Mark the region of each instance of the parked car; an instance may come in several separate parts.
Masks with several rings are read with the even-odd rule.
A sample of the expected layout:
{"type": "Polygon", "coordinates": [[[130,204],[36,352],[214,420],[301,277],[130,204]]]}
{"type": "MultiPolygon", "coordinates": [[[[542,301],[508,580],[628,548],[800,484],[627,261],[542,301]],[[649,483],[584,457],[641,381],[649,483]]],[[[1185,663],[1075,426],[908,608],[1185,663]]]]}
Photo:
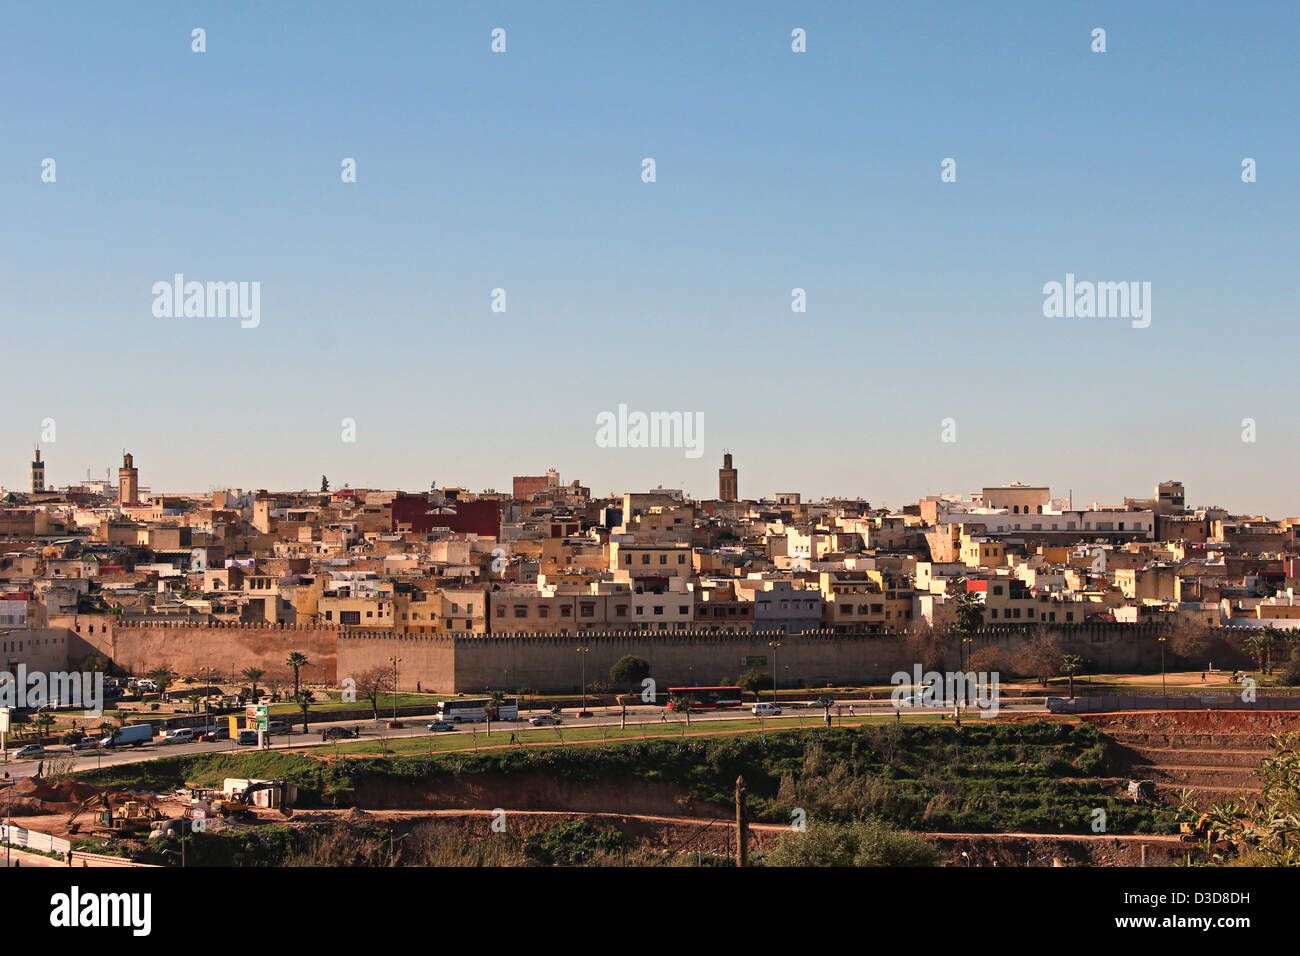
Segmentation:
{"type": "Polygon", "coordinates": [[[390,720],[386,722],[386,729],[404,729],[405,725],[401,720],[390,720]]]}
{"type": "Polygon", "coordinates": [[[237,745],[256,745],[258,742],[258,732],[255,730],[240,730],[236,741],[237,745]]]}
{"type": "Polygon", "coordinates": [[[177,744],[194,742],[197,738],[195,731],[191,728],[180,728],[169,731],[162,735],[158,741],[159,745],[177,744]]]}
{"type": "Polygon", "coordinates": [[[537,726],[558,725],[563,723],[562,719],[553,715],[547,714],[531,717],[530,722],[533,726],[537,726]]]}
{"type": "Polygon", "coordinates": [[[455,724],[445,721],[439,721],[435,720],[427,724],[427,729],[434,732],[449,731],[455,730],[455,724]]]}
{"type": "Polygon", "coordinates": [[[359,737],[359,728],[350,729],[345,727],[336,727],[327,727],[321,732],[323,740],[328,740],[359,737]]]}
{"type": "Polygon", "coordinates": [[[42,746],[33,744],[22,747],[15,754],[15,759],[32,759],[46,756],[49,752],[42,746]]]}
{"type": "Polygon", "coordinates": [[[100,745],[100,741],[92,737],[86,737],[73,744],[73,751],[84,751],[97,749],[100,745]]]}
{"type": "Polygon", "coordinates": [[[228,741],[230,738],[229,728],[217,728],[201,734],[198,739],[202,742],[213,742],[228,741]]]}
{"type": "Polygon", "coordinates": [[[292,732],[290,725],[286,722],[282,721],[273,721],[269,723],[267,733],[270,734],[288,734],[292,732]]]}
{"type": "Polygon", "coordinates": [[[581,710],[576,713],[577,718],[590,718],[594,716],[594,712],[587,710],[581,710]]]}

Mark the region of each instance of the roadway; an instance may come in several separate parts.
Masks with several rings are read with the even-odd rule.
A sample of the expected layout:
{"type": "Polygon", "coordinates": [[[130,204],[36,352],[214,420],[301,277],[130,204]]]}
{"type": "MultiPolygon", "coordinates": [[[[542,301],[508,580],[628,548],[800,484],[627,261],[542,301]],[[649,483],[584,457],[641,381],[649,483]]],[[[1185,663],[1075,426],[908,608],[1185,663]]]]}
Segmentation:
{"type": "MultiPolygon", "coordinates": [[[[42,758],[4,762],[3,769],[13,780],[34,775],[41,761],[73,753],[77,758],[75,769],[85,770],[181,755],[223,752],[256,752],[256,746],[239,746],[233,740],[162,745],[156,742],[139,747],[72,751],[67,747],[49,748],[42,758]]],[[[400,717],[403,727],[387,729],[382,710],[379,720],[312,721],[308,734],[299,731],[268,736],[268,750],[280,750],[327,746],[333,742],[320,739],[322,730],[337,727],[358,731],[360,739],[396,739],[431,734],[425,725],[436,718],[436,714],[400,717]]],[[[851,700],[836,702],[831,708],[831,718],[870,715],[892,715],[896,709],[888,699],[873,701],[851,700]]],[[[620,725],[622,712],[616,708],[597,708],[589,718],[575,717],[576,709],[562,712],[560,729],[620,725]]],[[[684,723],[684,716],[657,706],[628,707],[627,723],[653,726],[684,723]]],[[[691,725],[717,721],[758,720],[748,709],[691,712],[691,725]]],[[[822,707],[809,703],[800,708],[782,700],[783,718],[804,715],[809,726],[825,722],[822,707]]],[[[522,711],[518,722],[493,722],[494,734],[536,729],[528,723],[529,717],[550,712],[546,710],[522,711]]],[[[998,713],[1046,713],[1046,705],[1003,702],[998,713]]],[[[439,736],[457,735],[473,737],[484,734],[485,724],[461,724],[454,730],[437,732],[439,736]]],[[[909,706],[902,709],[909,714],[950,714],[952,706],[909,706]]],[[[972,706],[966,715],[975,719],[983,715],[972,706]]],[[[353,738],[341,738],[342,744],[353,738]]]]}

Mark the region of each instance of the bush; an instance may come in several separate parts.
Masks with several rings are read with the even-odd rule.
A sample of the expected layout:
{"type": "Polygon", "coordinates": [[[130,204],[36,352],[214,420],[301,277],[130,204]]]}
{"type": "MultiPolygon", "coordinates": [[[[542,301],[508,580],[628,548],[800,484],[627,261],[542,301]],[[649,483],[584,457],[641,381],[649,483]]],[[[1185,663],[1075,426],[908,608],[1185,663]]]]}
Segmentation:
{"type": "Polygon", "coordinates": [[[1293,650],[1288,663],[1277,679],[1278,683],[1283,686],[1293,687],[1300,686],[1300,647],[1293,650]]]}
{"type": "Polygon", "coordinates": [[[936,866],[941,858],[939,852],[925,840],[913,834],[895,829],[875,817],[848,824],[821,822],[810,823],[806,832],[787,834],[776,846],[762,856],[764,866],[798,867],[823,866],[887,867],[902,866],[936,866]]]}

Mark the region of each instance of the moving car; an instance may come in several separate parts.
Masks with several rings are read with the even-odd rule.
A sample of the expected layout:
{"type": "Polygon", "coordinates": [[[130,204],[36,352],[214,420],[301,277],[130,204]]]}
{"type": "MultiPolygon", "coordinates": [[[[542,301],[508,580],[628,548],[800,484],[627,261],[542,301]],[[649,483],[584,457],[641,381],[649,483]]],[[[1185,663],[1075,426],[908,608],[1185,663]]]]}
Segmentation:
{"type": "Polygon", "coordinates": [[[158,741],[159,745],[190,743],[194,742],[197,738],[195,731],[191,728],[180,728],[166,732],[158,741]]]}
{"type": "Polygon", "coordinates": [[[323,741],[327,740],[359,737],[359,728],[351,729],[344,727],[328,727],[321,731],[323,741]]]}
{"type": "Polygon", "coordinates": [[[228,741],[230,738],[229,729],[223,727],[208,731],[200,735],[198,739],[202,742],[213,742],[228,741]]]}
{"type": "Polygon", "coordinates": [[[237,745],[256,745],[258,742],[258,732],[255,730],[240,730],[236,741],[237,745]]]}
{"type": "Polygon", "coordinates": [[[529,722],[534,726],[558,725],[562,723],[562,719],[553,715],[547,714],[531,717],[529,722]]]}
{"type": "Polygon", "coordinates": [[[267,734],[288,734],[292,732],[289,723],[282,721],[273,721],[268,724],[267,734]]]}
{"type": "Polygon", "coordinates": [[[90,737],[86,737],[73,744],[73,751],[83,751],[96,749],[101,745],[98,739],[90,737]]]}
{"type": "Polygon", "coordinates": [[[15,759],[32,759],[46,756],[49,752],[43,746],[33,744],[22,747],[15,754],[15,759]]]}
{"type": "Polygon", "coordinates": [[[435,720],[427,724],[427,728],[431,731],[438,732],[455,730],[455,724],[445,721],[439,721],[435,720]]]}
{"type": "Polygon", "coordinates": [[[778,706],[770,702],[758,702],[753,705],[752,712],[755,716],[778,716],[782,714],[782,709],[778,706]]]}

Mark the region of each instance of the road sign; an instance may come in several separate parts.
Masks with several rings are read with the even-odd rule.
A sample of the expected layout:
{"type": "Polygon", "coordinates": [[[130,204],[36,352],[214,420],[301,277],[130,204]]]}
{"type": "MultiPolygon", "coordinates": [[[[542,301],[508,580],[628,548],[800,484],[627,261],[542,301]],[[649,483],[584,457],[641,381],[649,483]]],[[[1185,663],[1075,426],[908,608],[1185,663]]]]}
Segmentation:
{"type": "Polygon", "coordinates": [[[742,659],[742,666],[751,667],[762,667],[767,666],[768,660],[766,656],[744,656],[742,659]]]}
{"type": "Polygon", "coordinates": [[[10,729],[10,714],[11,708],[5,707],[0,709],[0,732],[7,733],[10,729]]]}
{"type": "Polygon", "coordinates": [[[248,729],[256,729],[264,731],[268,729],[269,711],[268,705],[262,704],[246,705],[246,713],[248,729]]]}

